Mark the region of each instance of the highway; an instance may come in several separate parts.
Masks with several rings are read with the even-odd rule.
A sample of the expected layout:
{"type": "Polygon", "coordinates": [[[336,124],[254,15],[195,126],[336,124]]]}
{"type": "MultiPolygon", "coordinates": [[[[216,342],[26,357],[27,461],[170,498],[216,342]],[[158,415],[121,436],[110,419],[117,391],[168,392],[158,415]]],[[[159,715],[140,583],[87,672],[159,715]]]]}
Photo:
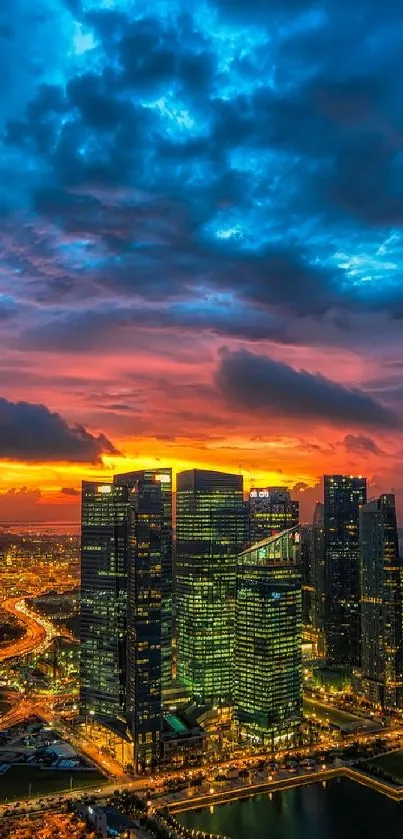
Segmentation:
{"type": "Polygon", "coordinates": [[[52,642],[55,637],[66,637],[74,641],[72,634],[66,629],[55,627],[50,620],[45,617],[40,615],[28,607],[24,598],[11,598],[1,602],[1,608],[18,619],[19,623],[23,624],[25,629],[25,633],[23,637],[6,645],[0,649],[0,663],[34,652],[38,653],[44,651],[52,642]]]}

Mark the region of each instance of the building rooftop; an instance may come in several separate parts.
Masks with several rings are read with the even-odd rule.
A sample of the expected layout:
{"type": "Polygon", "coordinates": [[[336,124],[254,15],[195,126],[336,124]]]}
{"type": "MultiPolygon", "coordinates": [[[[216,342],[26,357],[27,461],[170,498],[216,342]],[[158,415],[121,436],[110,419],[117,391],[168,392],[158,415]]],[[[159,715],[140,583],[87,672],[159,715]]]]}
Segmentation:
{"type": "Polygon", "coordinates": [[[274,544],[281,539],[298,531],[301,525],[296,525],[296,526],[270,536],[256,543],[251,545],[239,554],[241,556],[246,555],[255,550],[259,550],[274,544]]]}

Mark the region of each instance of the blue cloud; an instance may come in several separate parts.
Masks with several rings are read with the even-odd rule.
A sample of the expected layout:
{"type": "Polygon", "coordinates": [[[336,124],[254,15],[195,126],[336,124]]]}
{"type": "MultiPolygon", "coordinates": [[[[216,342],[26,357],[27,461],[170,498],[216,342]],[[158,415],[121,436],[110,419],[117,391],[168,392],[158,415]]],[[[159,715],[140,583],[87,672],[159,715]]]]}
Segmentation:
{"type": "Polygon", "coordinates": [[[206,294],[231,293],[235,302],[233,330],[227,317],[229,336],[239,330],[238,306],[260,307],[251,319],[263,335],[262,318],[270,325],[279,318],[324,317],[327,312],[385,311],[395,317],[402,317],[403,128],[400,104],[401,51],[395,25],[401,13],[396,0],[377,4],[361,0],[353,7],[344,0],[253,2],[206,0],[199,4],[158,0],[154,3],[101,0],[43,0],[33,9],[28,0],[12,0],[0,15],[1,61],[6,61],[13,80],[2,99],[2,150],[0,208],[6,221],[0,234],[4,291],[34,305],[34,312],[63,303],[72,316],[90,297],[98,306],[120,307],[121,300],[198,301],[199,323],[217,325],[217,317],[206,303],[206,294]],[[29,55],[24,46],[28,38],[35,48],[29,55]]]}

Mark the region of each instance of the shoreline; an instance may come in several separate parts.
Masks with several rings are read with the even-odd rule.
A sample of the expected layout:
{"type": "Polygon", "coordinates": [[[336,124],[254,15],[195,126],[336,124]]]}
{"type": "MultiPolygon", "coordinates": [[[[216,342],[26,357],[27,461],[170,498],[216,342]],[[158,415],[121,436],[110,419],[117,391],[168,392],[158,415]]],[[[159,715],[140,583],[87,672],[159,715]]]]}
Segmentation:
{"type": "Polygon", "coordinates": [[[317,772],[274,781],[262,782],[248,786],[237,787],[229,790],[220,790],[184,800],[171,802],[165,805],[173,815],[191,810],[228,803],[236,800],[245,799],[264,793],[274,793],[301,786],[305,786],[330,780],[344,777],[370,788],[388,797],[397,802],[403,802],[403,786],[397,787],[379,780],[364,772],[347,766],[342,766],[317,772]]]}

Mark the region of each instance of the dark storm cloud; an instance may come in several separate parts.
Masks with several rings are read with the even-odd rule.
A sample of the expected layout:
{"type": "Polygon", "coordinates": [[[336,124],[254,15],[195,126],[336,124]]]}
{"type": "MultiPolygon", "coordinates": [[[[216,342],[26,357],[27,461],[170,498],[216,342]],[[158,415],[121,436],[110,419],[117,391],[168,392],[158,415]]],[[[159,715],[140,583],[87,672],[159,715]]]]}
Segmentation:
{"type": "Polygon", "coordinates": [[[75,497],[80,496],[80,491],[72,487],[64,487],[62,488],[61,489],[61,493],[66,496],[68,496],[75,497]]]}
{"type": "Polygon", "coordinates": [[[357,388],[348,388],[330,380],[319,374],[312,374],[302,370],[296,370],[284,363],[276,361],[266,356],[256,355],[245,350],[233,351],[223,350],[215,379],[218,389],[229,404],[246,411],[254,410],[268,415],[281,415],[339,423],[346,423],[370,427],[400,428],[400,420],[394,413],[357,388]]]}
{"type": "MultiPolygon", "coordinates": [[[[71,323],[72,332],[88,299],[120,308],[122,297],[166,303],[179,300],[184,304],[199,294],[197,313],[160,310],[144,315],[148,324],[207,329],[248,338],[286,338],[283,321],[338,312],[384,311],[395,317],[403,318],[402,254],[376,254],[391,226],[403,227],[402,157],[403,135],[399,83],[403,70],[399,39],[391,24],[400,15],[398,2],[335,2],[217,0],[194,15],[175,2],[166,17],[158,1],[145,14],[119,3],[105,11],[94,3],[64,0],[64,14],[68,8],[97,45],[44,80],[42,70],[25,107],[17,107],[3,130],[5,183],[18,176],[18,189],[7,188],[10,207],[21,195],[22,207],[30,206],[30,218],[3,247],[3,261],[12,274],[16,294],[41,306],[62,304],[70,308],[60,327],[71,323]],[[224,315],[208,303],[211,294],[229,293],[235,302],[224,315]],[[361,268],[347,266],[355,257],[365,255],[361,268]],[[244,328],[238,311],[246,303],[244,328]]],[[[45,322],[44,344],[58,339],[45,322]]],[[[36,324],[23,331],[39,344],[36,324]]],[[[49,47],[38,39],[36,48],[45,54],[49,47]]],[[[59,344],[74,344],[60,333],[59,344]]],[[[95,305],[94,319],[103,320],[95,305]]],[[[91,330],[82,343],[91,344],[91,330]]],[[[57,57],[52,45],[52,69],[57,57]]]]}
{"type": "Polygon", "coordinates": [[[343,444],[347,452],[361,455],[365,455],[365,453],[380,455],[384,454],[384,453],[371,437],[364,435],[358,435],[348,434],[344,439],[343,444]]]}
{"type": "Polygon", "coordinates": [[[44,405],[25,402],[14,403],[0,397],[0,458],[32,461],[50,461],[99,462],[102,453],[111,454],[117,453],[115,447],[103,434],[93,435],[80,425],[69,425],[57,412],[52,412],[44,405]]]}
{"type": "Polygon", "coordinates": [[[164,26],[156,27],[154,16],[126,24],[123,34],[118,43],[119,63],[123,71],[123,83],[133,88],[137,91],[154,90],[174,80],[186,90],[191,90],[200,94],[211,84],[215,68],[215,58],[208,49],[204,39],[194,30],[191,15],[182,15],[179,20],[179,26],[168,27],[164,26]]]}
{"type": "MultiPolygon", "coordinates": [[[[167,330],[186,332],[193,334],[207,332],[255,341],[264,339],[288,341],[285,325],[280,318],[276,318],[258,308],[235,305],[219,299],[201,308],[197,299],[188,302],[150,308],[104,308],[97,311],[89,310],[73,314],[68,317],[58,317],[42,322],[36,327],[23,330],[15,346],[21,349],[48,352],[71,352],[96,351],[100,346],[114,348],[140,346],[148,330],[155,330],[163,342],[167,330]]],[[[155,350],[160,345],[157,340],[155,350]]]]}

